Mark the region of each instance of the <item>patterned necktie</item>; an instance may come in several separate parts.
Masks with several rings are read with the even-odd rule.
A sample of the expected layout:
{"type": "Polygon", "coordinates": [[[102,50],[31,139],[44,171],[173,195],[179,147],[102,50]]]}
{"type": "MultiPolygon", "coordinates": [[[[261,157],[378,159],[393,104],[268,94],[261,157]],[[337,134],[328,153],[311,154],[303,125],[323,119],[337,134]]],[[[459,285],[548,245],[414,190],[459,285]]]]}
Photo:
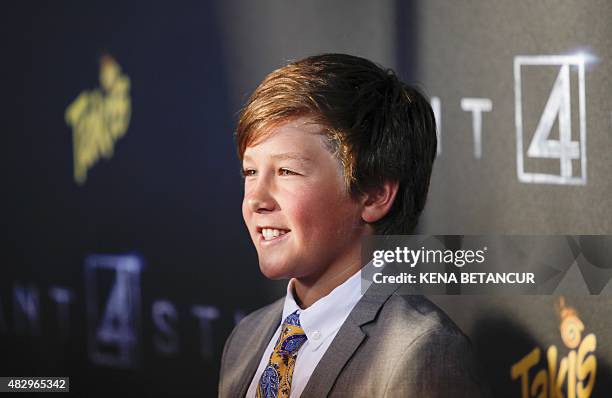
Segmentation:
{"type": "Polygon", "coordinates": [[[288,398],[290,395],[291,384],[293,372],[298,351],[303,344],[307,339],[304,331],[301,327],[300,323],[298,309],[286,318],[283,323],[281,333],[275,345],[267,366],[264,370],[260,379],[256,395],[257,398],[288,398]]]}

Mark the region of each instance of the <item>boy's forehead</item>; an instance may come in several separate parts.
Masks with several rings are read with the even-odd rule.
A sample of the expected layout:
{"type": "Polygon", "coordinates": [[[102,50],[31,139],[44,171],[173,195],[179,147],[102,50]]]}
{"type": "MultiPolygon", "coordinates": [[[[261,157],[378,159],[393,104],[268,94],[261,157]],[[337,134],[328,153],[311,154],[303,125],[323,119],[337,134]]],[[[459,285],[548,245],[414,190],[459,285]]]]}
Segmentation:
{"type": "Polygon", "coordinates": [[[258,135],[256,139],[245,148],[244,156],[245,160],[249,157],[249,153],[272,152],[268,154],[274,157],[287,159],[291,158],[299,160],[310,160],[310,153],[323,148],[322,137],[325,133],[327,128],[310,117],[302,117],[298,118],[294,118],[278,123],[267,128],[258,135]]]}

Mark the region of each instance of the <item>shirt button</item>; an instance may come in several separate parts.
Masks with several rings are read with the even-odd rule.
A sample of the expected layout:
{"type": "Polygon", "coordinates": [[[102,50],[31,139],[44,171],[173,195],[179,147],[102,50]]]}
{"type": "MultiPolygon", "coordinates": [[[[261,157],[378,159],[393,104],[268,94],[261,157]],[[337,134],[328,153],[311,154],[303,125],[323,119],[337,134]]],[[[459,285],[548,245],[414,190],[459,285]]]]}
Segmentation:
{"type": "Polygon", "coordinates": [[[316,340],[320,339],[321,335],[321,333],[317,330],[312,333],[312,337],[315,341],[316,340]]]}

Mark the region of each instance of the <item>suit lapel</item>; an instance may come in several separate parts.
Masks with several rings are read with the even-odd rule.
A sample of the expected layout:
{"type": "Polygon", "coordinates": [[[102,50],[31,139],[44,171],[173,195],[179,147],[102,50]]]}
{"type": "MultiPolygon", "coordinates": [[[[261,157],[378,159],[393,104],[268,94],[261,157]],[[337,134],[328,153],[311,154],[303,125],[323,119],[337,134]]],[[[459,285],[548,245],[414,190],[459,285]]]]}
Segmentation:
{"type": "Polygon", "coordinates": [[[378,312],[384,303],[394,291],[398,289],[398,286],[383,284],[381,285],[372,285],[353,309],[314,370],[302,394],[303,397],[323,397],[328,395],[340,373],[366,336],[361,327],[375,319],[378,312]]]}
{"type": "Polygon", "coordinates": [[[245,357],[245,366],[242,374],[246,376],[240,378],[240,383],[235,384],[230,396],[235,397],[244,397],[253,378],[266,348],[269,342],[281,321],[282,312],[284,300],[282,299],[277,301],[262,317],[260,324],[262,328],[258,328],[253,331],[254,339],[248,343],[257,348],[247,360],[245,357]]]}
{"type": "Polygon", "coordinates": [[[323,397],[327,396],[340,372],[350,358],[363,340],[365,336],[360,327],[353,324],[348,324],[345,322],[313,372],[302,394],[303,397],[323,397]]]}

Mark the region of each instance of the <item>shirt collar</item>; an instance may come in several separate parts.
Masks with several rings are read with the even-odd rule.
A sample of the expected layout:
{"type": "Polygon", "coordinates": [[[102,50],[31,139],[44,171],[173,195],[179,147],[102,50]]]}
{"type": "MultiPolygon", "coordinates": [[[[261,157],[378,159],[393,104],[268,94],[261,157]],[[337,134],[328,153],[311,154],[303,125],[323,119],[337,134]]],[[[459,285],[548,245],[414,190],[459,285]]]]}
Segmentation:
{"type": "Polygon", "coordinates": [[[308,339],[310,349],[315,350],[319,348],[323,342],[339,329],[353,308],[362,297],[361,286],[361,269],[340,285],[335,288],[327,295],[321,298],[305,310],[300,309],[295,300],[293,293],[294,278],[290,280],[287,287],[287,293],[285,299],[282,318],[283,320],[289,315],[297,310],[300,315],[300,323],[308,339]]]}

